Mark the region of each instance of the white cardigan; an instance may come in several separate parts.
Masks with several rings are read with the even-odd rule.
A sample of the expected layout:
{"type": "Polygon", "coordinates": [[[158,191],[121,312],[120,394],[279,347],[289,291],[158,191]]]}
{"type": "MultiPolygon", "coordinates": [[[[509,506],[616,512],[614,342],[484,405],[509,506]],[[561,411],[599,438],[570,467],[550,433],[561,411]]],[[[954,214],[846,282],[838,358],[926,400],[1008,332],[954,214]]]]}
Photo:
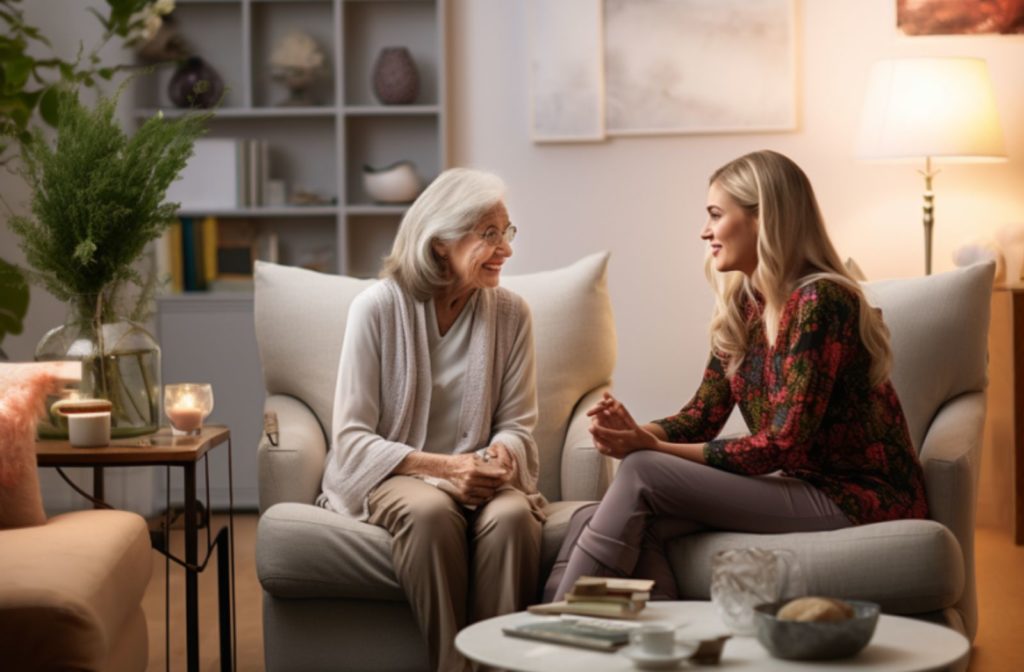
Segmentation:
{"type": "MultiPolygon", "coordinates": [[[[327,455],[319,503],[360,520],[368,518],[367,501],[369,493],[409,454],[425,444],[432,388],[426,316],[429,303],[415,300],[391,280],[382,280],[361,293],[351,302],[340,359],[334,407],[331,449],[327,455]]],[[[532,435],[537,419],[535,356],[530,310],[522,298],[501,287],[477,290],[459,421],[459,440],[452,453],[468,453],[499,441],[508,447],[517,463],[515,487],[536,498],[535,508],[543,505],[537,490],[540,457],[532,435]]]]}

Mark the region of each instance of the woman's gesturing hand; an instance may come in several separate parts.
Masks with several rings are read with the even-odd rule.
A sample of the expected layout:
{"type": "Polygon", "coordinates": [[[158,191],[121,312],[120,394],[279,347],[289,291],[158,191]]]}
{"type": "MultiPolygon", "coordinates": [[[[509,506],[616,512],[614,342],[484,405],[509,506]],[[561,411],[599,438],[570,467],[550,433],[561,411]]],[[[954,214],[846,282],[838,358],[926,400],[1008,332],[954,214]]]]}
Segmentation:
{"type": "Polygon", "coordinates": [[[657,446],[657,437],[648,430],[638,424],[622,403],[606,392],[601,400],[586,413],[591,418],[590,431],[595,441],[595,446],[602,454],[621,459],[635,450],[652,449],[657,446]]]}
{"type": "Polygon", "coordinates": [[[448,456],[444,477],[455,486],[456,492],[453,496],[460,503],[466,505],[479,505],[488,501],[493,497],[497,489],[507,481],[507,470],[495,461],[485,461],[478,455],[470,453],[448,456]]]}

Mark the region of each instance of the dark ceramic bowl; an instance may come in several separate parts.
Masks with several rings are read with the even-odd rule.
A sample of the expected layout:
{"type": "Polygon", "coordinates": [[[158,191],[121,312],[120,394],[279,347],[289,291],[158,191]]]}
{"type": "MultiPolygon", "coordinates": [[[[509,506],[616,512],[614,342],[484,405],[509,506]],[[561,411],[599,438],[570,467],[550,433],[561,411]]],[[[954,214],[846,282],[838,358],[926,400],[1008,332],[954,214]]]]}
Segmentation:
{"type": "Polygon", "coordinates": [[[833,622],[805,622],[776,619],[776,614],[786,601],[763,604],[755,607],[754,618],[759,642],[776,658],[795,660],[825,660],[849,657],[857,654],[869,643],[875,630],[880,610],[879,604],[863,601],[845,600],[854,610],[854,616],[846,620],[833,622]]]}

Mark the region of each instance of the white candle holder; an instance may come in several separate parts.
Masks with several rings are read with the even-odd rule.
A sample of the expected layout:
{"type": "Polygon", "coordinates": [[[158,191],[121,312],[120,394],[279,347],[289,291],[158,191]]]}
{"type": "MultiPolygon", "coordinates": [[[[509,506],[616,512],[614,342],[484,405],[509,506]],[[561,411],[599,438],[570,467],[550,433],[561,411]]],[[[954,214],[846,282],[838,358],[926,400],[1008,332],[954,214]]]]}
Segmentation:
{"type": "Polygon", "coordinates": [[[174,435],[198,435],[201,431],[205,419],[213,409],[214,403],[212,388],[211,384],[199,383],[180,383],[164,385],[164,410],[174,435]]]}

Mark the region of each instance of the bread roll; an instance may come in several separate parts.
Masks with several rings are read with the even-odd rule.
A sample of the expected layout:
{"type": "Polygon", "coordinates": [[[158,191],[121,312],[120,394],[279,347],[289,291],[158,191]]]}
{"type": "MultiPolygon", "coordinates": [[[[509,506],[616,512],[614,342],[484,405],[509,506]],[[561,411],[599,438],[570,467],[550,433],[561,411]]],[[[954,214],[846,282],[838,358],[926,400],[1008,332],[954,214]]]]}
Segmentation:
{"type": "Polygon", "coordinates": [[[850,605],[840,600],[822,597],[805,597],[792,600],[783,606],[776,614],[777,618],[781,620],[825,622],[826,621],[840,621],[853,617],[854,611],[850,605]]]}

